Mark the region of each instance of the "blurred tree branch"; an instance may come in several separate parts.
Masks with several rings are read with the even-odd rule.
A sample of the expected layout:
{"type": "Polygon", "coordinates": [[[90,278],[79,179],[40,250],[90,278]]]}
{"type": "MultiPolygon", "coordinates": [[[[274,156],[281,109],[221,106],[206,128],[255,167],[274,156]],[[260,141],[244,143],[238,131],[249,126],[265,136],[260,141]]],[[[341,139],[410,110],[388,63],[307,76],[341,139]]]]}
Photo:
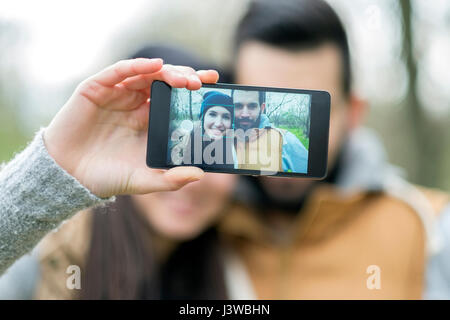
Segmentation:
{"type": "Polygon", "coordinates": [[[0,20],[0,110],[0,163],[10,160],[15,152],[19,150],[26,142],[26,138],[20,128],[18,117],[18,111],[19,107],[17,98],[21,93],[16,90],[14,84],[19,82],[15,71],[15,67],[11,62],[16,56],[18,48],[17,43],[20,39],[20,36],[22,31],[19,26],[14,23],[0,20]]]}
{"type": "Polygon", "coordinates": [[[445,131],[442,124],[433,120],[428,116],[420,102],[417,92],[417,62],[414,55],[413,16],[413,8],[410,0],[400,0],[400,6],[401,16],[403,27],[403,57],[405,61],[409,77],[409,85],[406,97],[407,116],[410,118],[412,131],[411,136],[415,143],[416,151],[416,156],[418,160],[418,167],[412,178],[414,181],[429,186],[437,186],[440,178],[440,165],[443,155],[442,141],[445,136],[445,131]]]}

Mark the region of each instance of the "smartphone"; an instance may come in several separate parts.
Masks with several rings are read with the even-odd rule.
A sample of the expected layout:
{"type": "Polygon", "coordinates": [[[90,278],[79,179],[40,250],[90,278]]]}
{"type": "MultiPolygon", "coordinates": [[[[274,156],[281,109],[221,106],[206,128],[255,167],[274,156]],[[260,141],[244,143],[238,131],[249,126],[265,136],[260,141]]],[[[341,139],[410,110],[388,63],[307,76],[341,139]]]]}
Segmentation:
{"type": "Polygon", "coordinates": [[[248,86],[227,84],[203,84],[199,90],[192,91],[182,88],[173,88],[164,82],[156,81],[152,83],[146,164],[152,168],[171,168],[177,166],[195,166],[209,172],[255,175],[309,178],[320,179],[325,177],[327,172],[327,162],[330,110],[330,94],[325,91],[248,86]]]}

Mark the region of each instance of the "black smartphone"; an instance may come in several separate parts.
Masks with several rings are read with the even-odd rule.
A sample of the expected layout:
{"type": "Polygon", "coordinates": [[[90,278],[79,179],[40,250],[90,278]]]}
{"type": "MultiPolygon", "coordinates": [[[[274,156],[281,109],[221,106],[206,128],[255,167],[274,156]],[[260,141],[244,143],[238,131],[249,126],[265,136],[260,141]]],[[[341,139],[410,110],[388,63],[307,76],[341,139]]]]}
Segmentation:
{"type": "Polygon", "coordinates": [[[326,177],[330,111],[330,93],[323,91],[248,86],[225,84],[203,84],[199,90],[192,91],[182,88],[173,88],[164,82],[156,81],[152,83],[147,150],[147,166],[154,168],[169,168],[177,166],[197,166],[208,172],[312,178],[320,179],[326,177]]]}

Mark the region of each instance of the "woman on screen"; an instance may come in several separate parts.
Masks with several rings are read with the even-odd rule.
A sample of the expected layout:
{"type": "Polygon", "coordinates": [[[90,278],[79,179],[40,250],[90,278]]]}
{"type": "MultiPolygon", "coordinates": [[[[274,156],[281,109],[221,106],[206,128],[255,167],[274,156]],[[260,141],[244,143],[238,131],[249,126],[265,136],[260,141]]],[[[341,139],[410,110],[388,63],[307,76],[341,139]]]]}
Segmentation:
{"type": "Polygon", "coordinates": [[[223,138],[226,134],[226,130],[231,129],[233,120],[234,109],[231,97],[215,91],[210,91],[205,94],[201,112],[200,112],[203,125],[204,135],[205,135],[212,140],[217,140],[223,138]]]}
{"type": "Polygon", "coordinates": [[[216,91],[210,91],[204,94],[199,116],[199,122],[193,126],[193,130],[188,130],[181,128],[177,129],[176,135],[179,135],[181,130],[185,130],[185,132],[179,140],[180,142],[174,146],[171,152],[171,161],[175,164],[191,164],[200,165],[207,164],[214,167],[224,169],[234,169],[233,146],[233,140],[232,135],[229,130],[234,128],[234,107],[232,98],[226,94],[216,91]]]}

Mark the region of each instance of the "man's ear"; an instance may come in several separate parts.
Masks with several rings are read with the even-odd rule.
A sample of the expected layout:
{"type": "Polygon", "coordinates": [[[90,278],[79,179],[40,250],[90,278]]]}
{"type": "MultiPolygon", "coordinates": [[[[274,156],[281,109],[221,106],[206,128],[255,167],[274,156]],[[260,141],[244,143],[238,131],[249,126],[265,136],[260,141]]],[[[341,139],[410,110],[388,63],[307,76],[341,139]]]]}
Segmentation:
{"type": "Polygon", "coordinates": [[[262,103],[261,106],[261,113],[260,111],[261,114],[264,113],[265,105],[265,103],[262,103]]]}
{"type": "Polygon", "coordinates": [[[356,93],[352,92],[350,95],[349,100],[349,121],[350,129],[354,129],[358,127],[362,124],[365,119],[365,116],[368,109],[368,104],[366,100],[361,97],[356,93]]]}

